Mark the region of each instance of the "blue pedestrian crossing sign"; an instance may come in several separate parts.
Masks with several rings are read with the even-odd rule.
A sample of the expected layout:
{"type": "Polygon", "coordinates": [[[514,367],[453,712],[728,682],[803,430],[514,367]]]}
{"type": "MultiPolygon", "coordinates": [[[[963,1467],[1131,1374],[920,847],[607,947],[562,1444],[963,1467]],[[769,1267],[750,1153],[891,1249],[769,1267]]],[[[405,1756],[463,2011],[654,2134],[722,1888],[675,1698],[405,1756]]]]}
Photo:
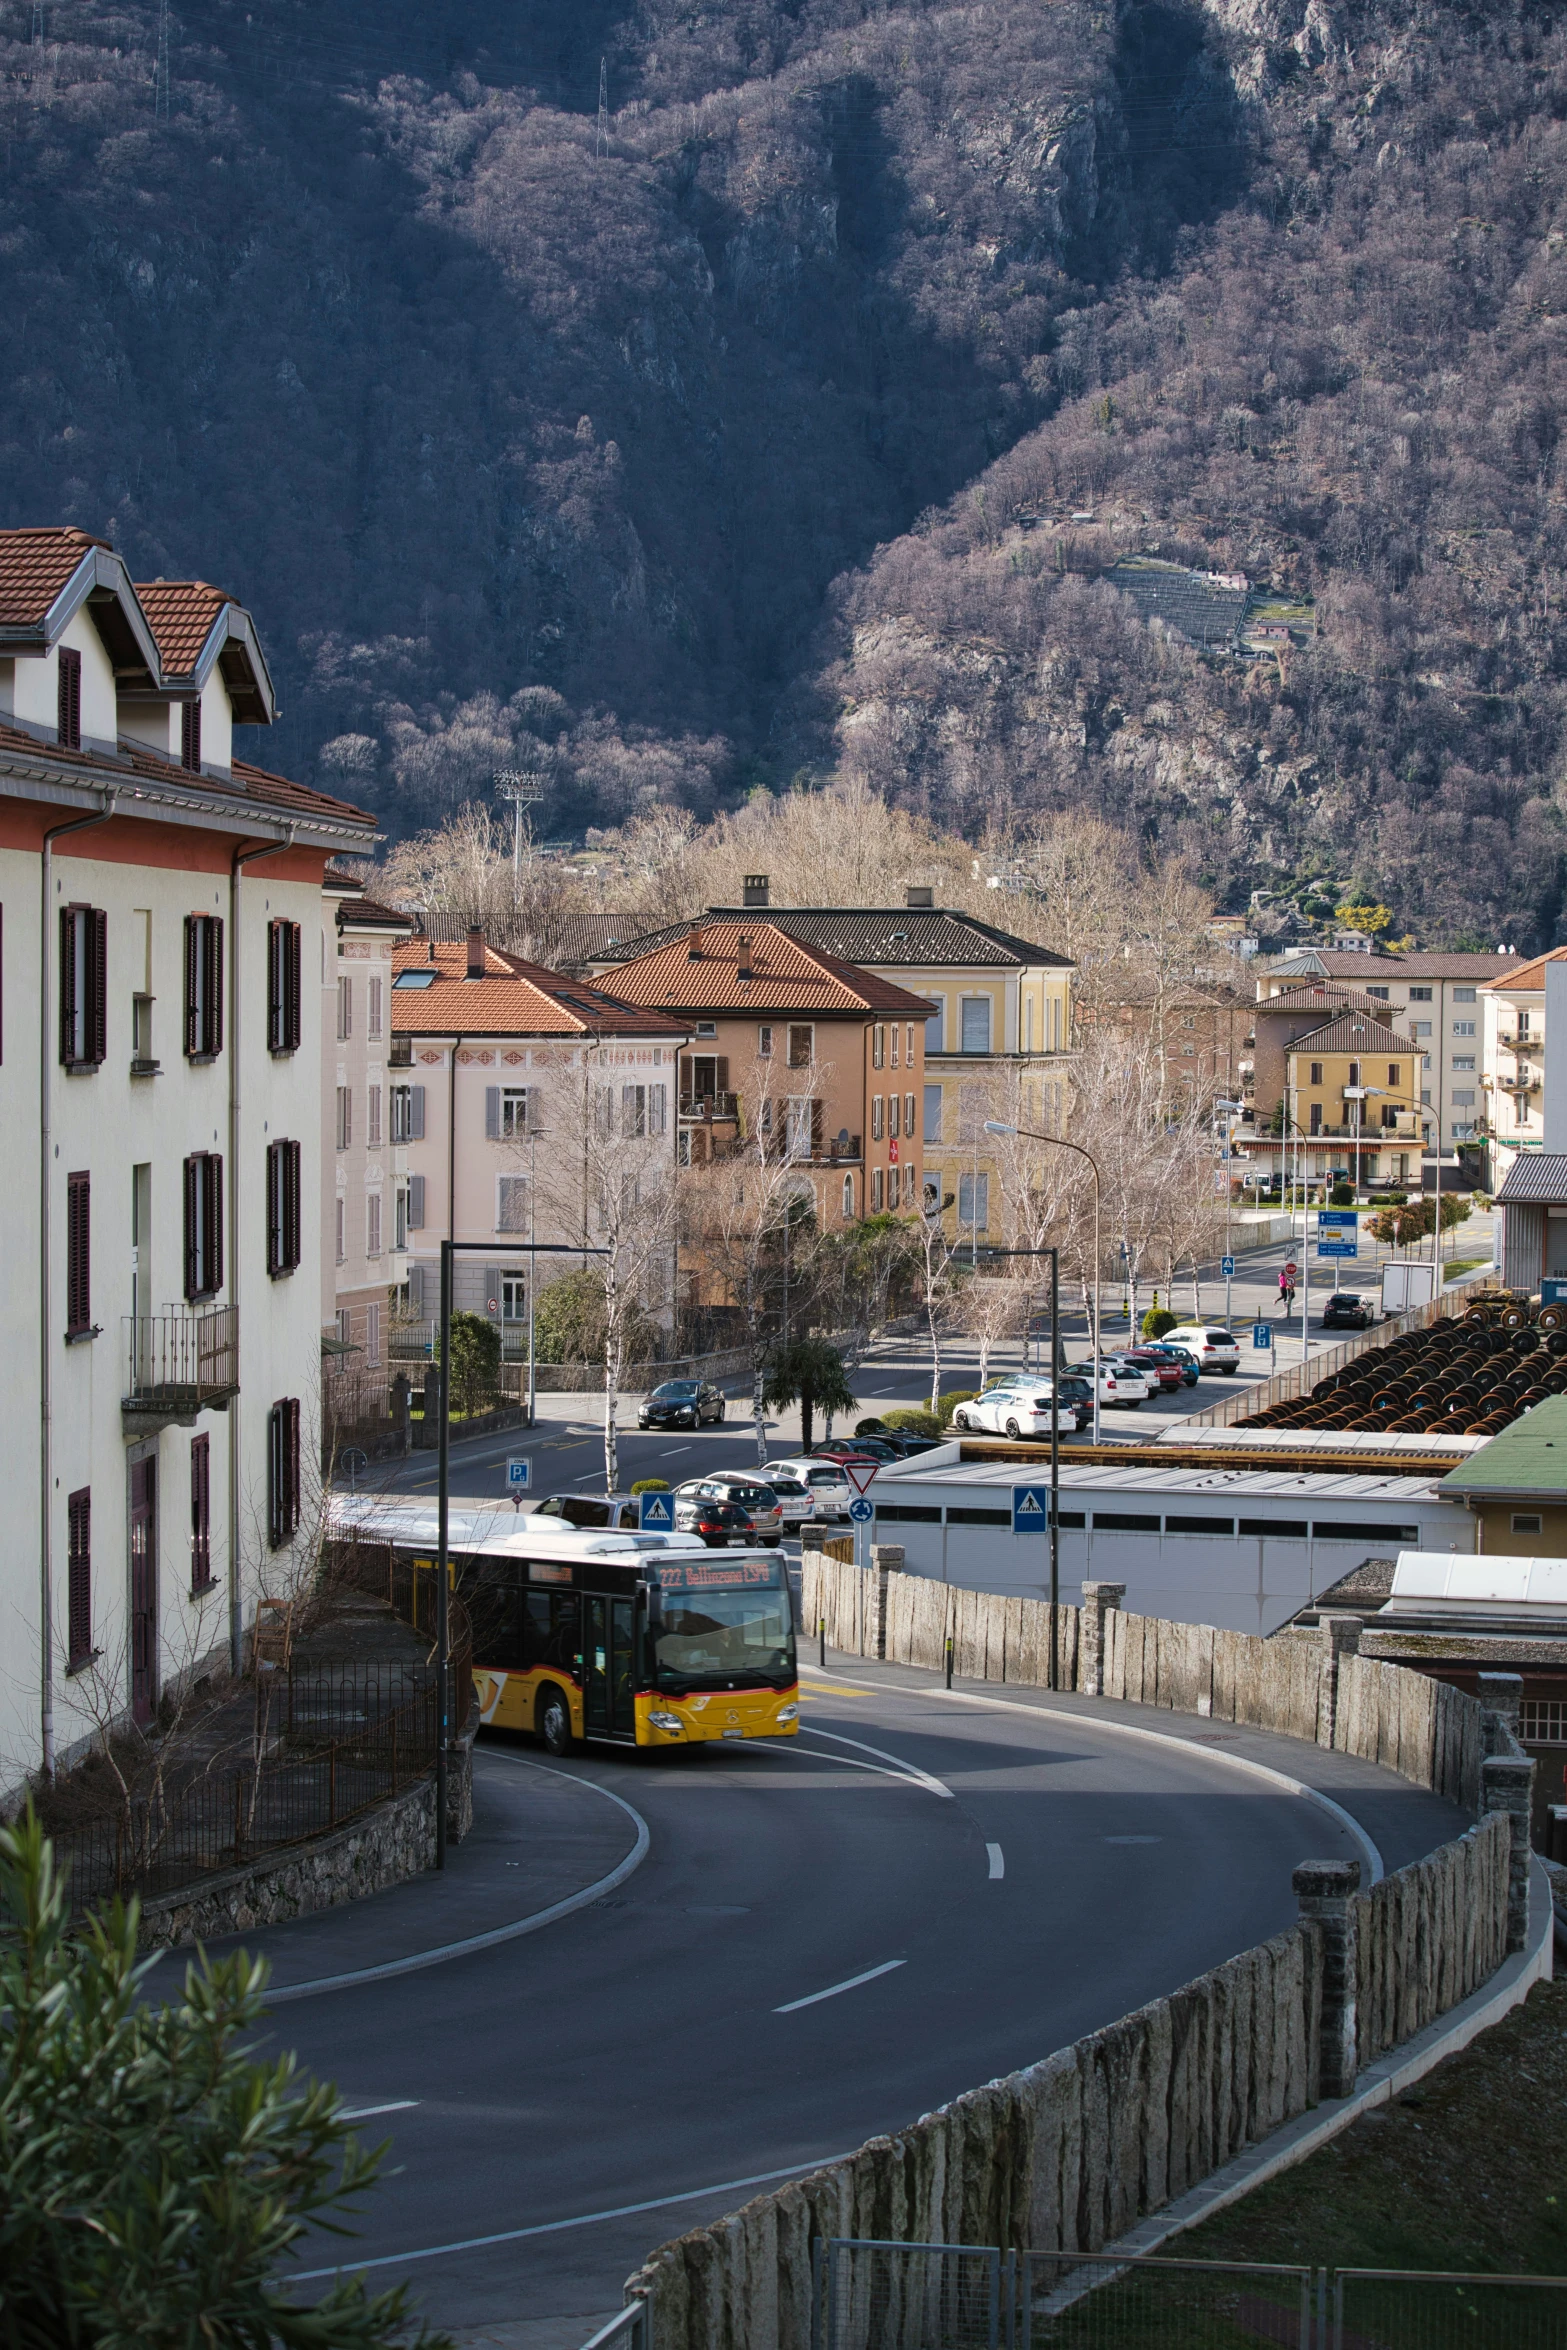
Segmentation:
{"type": "Polygon", "coordinates": [[[875,1516],[874,1504],[866,1497],[858,1496],[849,1504],[849,1515],[851,1522],[857,1525],[869,1523],[875,1516]]]}
{"type": "Polygon", "coordinates": [[[1221,1276],[1226,1279],[1233,1278],[1235,1267],[1235,1258],[1231,1255],[1227,1255],[1221,1258],[1221,1276]]]}
{"type": "Polygon", "coordinates": [[[1025,1484],[1012,1487],[1012,1520],[1014,1534],[1040,1533],[1047,1529],[1050,1521],[1050,1487],[1045,1484],[1025,1484]]]}
{"type": "Polygon", "coordinates": [[[673,1493],[667,1490],[645,1491],[638,1496],[640,1529],[646,1531],[673,1532],[673,1493]]]}
{"type": "Polygon", "coordinates": [[[531,1459],[526,1456],[509,1456],[506,1462],[507,1492],[516,1496],[531,1489],[531,1459]]]}
{"type": "Polygon", "coordinates": [[[1254,1350],[1271,1351],[1273,1335],[1270,1325],[1265,1320],[1253,1323],[1251,1343],[1254,1350]]]}

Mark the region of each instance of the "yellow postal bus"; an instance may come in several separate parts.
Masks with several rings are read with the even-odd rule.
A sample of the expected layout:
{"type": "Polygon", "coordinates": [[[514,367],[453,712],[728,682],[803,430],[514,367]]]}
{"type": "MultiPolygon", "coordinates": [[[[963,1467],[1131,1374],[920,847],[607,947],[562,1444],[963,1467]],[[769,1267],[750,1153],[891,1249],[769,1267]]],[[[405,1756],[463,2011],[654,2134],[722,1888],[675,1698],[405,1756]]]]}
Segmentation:
{"type": "MultiPolygon", "coordinates": [[[[453,1582],[472,1625],[474,1681],[484,1724],[535,1733],[558,1756],[586,1738],[655,1748],[796,1734],[799,1705],[793,1614],[785,1560],[772,1550],[713,1551],[689,1537],[570,1526],[470,1504],[449,1512],[448,1546],[453,1582]]],[[[420,1572],[434,1570],[436,1519],[428,1503],[382,1498],[341,1505],[333,1532],[366,1545],[390,1545],[394,1558],[420,1572]]]]}

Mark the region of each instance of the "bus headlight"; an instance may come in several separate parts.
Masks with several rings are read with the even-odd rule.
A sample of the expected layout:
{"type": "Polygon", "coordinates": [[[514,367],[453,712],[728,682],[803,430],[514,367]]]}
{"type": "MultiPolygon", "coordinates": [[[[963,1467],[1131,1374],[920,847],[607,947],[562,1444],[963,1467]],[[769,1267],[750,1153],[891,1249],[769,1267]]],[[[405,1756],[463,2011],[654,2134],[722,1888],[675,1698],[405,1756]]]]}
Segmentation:
{"type": "Polygon", "coordinates": [[[680,1731],[684,1726],[680,1716],[667,1712],[650,1712],[648,1718],[650,1725],[664,1731],[680,1731]]]}
{"type": "Polygon", "coordinates": [[[779,1722],[791,1722],[797,1719],[799,1714],[799,1703],[789,1703],[780,1708],[776,1717],[779,1722]]]}

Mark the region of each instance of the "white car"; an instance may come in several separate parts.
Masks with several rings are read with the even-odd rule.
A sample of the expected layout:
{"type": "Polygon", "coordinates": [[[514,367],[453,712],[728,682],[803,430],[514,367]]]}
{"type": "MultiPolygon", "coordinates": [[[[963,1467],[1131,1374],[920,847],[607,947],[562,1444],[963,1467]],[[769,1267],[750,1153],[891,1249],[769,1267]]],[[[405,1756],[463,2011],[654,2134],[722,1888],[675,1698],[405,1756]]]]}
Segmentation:
{"type": "Polygon", "coordinates": [[[1233,1333],[1223,1326],[1182,1325],[1167,1331],[1160,1343],[1178,1348],[1189,1355],[1197,1362],[1200,1372],[1212,1372],[1222,1375],[1235,1375],[1239,1365],[1239,1345],[1233,1333]]]}
{"type": "Polygon", "coordinates": [[[1113,1408],[1137,1408],[1153,1392],[1148,1377],[1139,1367],[1118,1357],[1104,1357],[1100,1363],[1100,1402],[1113,1408]]]}
{"type": "Polygon", "coordinates": [[[797,1528],[811,1518],[815,1510],[813,1494],[800,1475],[792,1474],[786,1467],[775,1464],[755,1473],[758,1480],[771,1488],[779,1502],[782,1526],[786,1529],[797,1528]]]}
{"type": "Polygon", "coordinates": [[[846,1519],[855,1492],[840,1463],[811,1456],[800,1456],[769,1463],[759,1474],[769,1483],[776,1473],[803,1484],[810,1498],[811,1516],[817,1518],[846,1519]]]}
{"type": "MultiPolygon", "coordinates": [[[[979,1396],[953,1410],[952,1425],[955,1429],[991,1431],[1013,1439],[1049,1438],[1051,1427],[1052,1394],[1048,1381],[1021,1380],[986,1388],[979,1396]]],[[[1075,1434],[1080,1424],[1078,1406],[1064,1399],[1056,1411],[1056,1424],[1061,1433],[1075,1434]]]]}

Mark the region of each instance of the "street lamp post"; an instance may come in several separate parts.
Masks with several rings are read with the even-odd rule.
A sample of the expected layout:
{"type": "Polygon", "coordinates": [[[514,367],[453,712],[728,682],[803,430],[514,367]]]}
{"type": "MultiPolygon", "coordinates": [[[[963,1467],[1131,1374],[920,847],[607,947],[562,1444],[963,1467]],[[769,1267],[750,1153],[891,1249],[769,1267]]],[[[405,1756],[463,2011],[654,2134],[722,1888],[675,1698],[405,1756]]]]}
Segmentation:
{"type": "MultiPolygon", "coordinates": [[[[1092,1171],[1094,1189],[1092,1287],[1093,1354],[1092,1359],[1093,1417],[1093,1440],[1097,1446],[1101,1439],[1100,1360],[1101,1345],[1099,1304],[1101,1173],[1097,1160],[1084,1146],[1060,1137],[998,1121],[985,1121],[984,1131],[998,1135],[1012,1136],[1070,1150],[1086,1159],[1092,1171]]],[[[1054,1397],[1059,1371],[1052,1363],[1052,1401],[1054,1418],[1054,1397]]]]}

